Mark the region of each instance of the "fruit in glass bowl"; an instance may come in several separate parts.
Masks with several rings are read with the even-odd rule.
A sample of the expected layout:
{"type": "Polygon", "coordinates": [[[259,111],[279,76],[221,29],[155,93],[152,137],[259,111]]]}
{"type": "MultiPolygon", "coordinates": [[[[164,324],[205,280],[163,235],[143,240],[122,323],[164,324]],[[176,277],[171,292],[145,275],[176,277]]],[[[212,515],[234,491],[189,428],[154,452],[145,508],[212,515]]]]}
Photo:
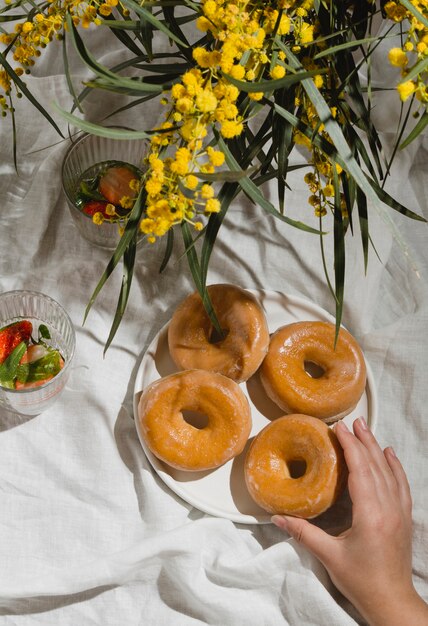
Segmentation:
{"type": "Polygon", "coordinates": [[[48,344],[51,338],[49,330],[45,324],[39,324],[37,338],[33,338],[33,323],[28,320],[20,320],[0,328],[0,385],[8,389],[25,389],[37,387],[45,384],[60,372],[64,365],[64,359],[59,350],[48,344]]]}
{"type": "Polygon", "coordinates": [[[140,186],[141,171],[136,167],[126,162],[108,160],[93,165],[82,173],[77,183],[75,201],[76,207],[91,218],[99,226],[105,222],[118,222],[127,217],[136,199],[140,186]]]}

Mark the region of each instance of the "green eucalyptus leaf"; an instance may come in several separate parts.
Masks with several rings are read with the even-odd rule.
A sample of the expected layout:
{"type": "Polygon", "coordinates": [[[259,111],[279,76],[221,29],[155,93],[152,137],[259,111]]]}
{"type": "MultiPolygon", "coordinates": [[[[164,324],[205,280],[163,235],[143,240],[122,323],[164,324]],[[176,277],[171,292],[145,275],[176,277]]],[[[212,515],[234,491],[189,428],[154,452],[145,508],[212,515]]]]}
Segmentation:
{"type": "MultiPolygon", "coordinates": [[[[351,177],[348,177],[346,173],[342,173],[340,178],[343,192],[346,204],[346,207],[349,214],[349,218],[351,223],[351,229],[352,227],[352,216],[356,198],[356,190],[358,189],[355,184],[355,183],[351,177]]],[[[364,193],[363,196],[365,198],[364,193]]]]}
{"type": "Polygon", "coordinates": [[[99,293],[114,270],[124,255],[128,247],[133,247],[133,239],[138,231],[139,223],[144,209],[143,192],[142,188],[139,194],[128,218],[123,235],[120,239],[118,244],[90,299],[85,311],[83,323],[85,322],[90,310],[94,303],[99,293]]]}
{"type": "Polygon", "coordinates": [[[167,266],[171,256],[173,250],[174,240],[174,231],[172,227],[167,231],[166,238],[166,246],[164,256],[161,265],[159,269],[159,273],[163,272],[167,266]]]}
{"type": "Polygon", "coordinates": [[[376,195],[380,200],[391,208],[405,216],[414,220],[426,223],[427,221],[424,217],[417,214],[412,211],[390,196],[384,189],[380,187],[376,181],[367,177],[368,182],[374,191],[376,195]]]}
{"type": "Polygon", "coordinates": [[[67,14],[66,21],[71,38],[80,57],[85,64],[94,71],[96,75],[103,78],[104,84],[123,88],[127,88],[138,91],[162,92],[162,86],[148,83],[139,78],[125,77],[119,76],[108,68],[102,65],[91,55],[80,36],[71,18],[70,14],[67,14]]]}
{"type": "MultiPolygon", "coordinates": [[[[352,103],[355,108],[355,114],[349,106],[349,111],[350,117],[354,124],[363,130],[368,139],[371,151],[377,167],[381,179],[383,174],[379,153],[382,149],[380,140],[376,130],[371,120],[370,113],[363,95],[358,73],[355,69],[355,64],[352,55],[347,52],[345,66],[344,70],[340,70],[340,76],[346,80],[344,77],[349,77],[347,81],[347,90],[352,103]]],[[[343,130],[356,135],[355,131],[352,124],[348,122],[343,130]]],[[[376,178],[373,167],[370,165],[370,169],[374,178],[376,178]]],[[[346,103],[342,108],[346,108],[346,103]]]]}
{"type": "MultiPolygon", "coordinates": [[[[329,56],[335,56],[338,52],[351,49],[368,44],[387,38],[387,36],[378,36],[376,37],[367,37],[362,39],[347,41],[341,44],[335,45],[327,48],[319,52],[314,56],[314,60],[318,60],[324,57],[329,56]]],[[[389,37],[393,37],[390,34],[389,37]]]]}
{"type": "Polygon", "coordinates": [[[24,81],[18,76],[10,65],[7,61],[4,55],[0,51],[0,63],[17,86],[22,93],[31,103],[34,107],[38,109],[40,113],[44,116],[55,129],[61,137],[64,137],[60,129],[53,119],[49,114],[32,94],[27,87],[24,81]]]}
{"type": "Polygon", "coordinates": [[[406,148],[411,142],[419,136],[428,124],[428,112],[424,110],[424,112],[412,130],[406,138],[400,145],[399,148],[402,149],[406,148]]]}
{"type": "Polygon", "coordinates": [[[235,182],[240,180],[251,175],[257,171],[258,167],[252,167],[246,170],[234,171],[220,171],[214,174],[209,174],[197,172],[194,172],[194,175],[198,178],[208,182],[215,182],[219,181],[226,182],[235,182]]]}
{"type": "Polygon", "coordinates": [[[243,160],[241,164],[242,169],[246,169],[253,159],[257,157],[258,158],[259,153],[267,142],[271,140],[274,115],[273,110],[268,110],[264,120],[256,134],[253,135],[248,125],[245,126],[245,132],[249,138],[248,142],[249,144],[248,149],[242,156],[243,160]]]}
{"type": "Polygon", "coordinates": [[[188,223],[183,221],[181,225],[181,229],[186,250],[186,255],[195,286],[201,297],[203,305],[212,324],[219,337],[223,336],[223,331],[221,328],[206,287],[206,275],[202,275],[201,266],[198,259],[193,240],[188,223]]]}
{"type": "Polygon", "coordinates": [[[187,222],[183,221],[181,224],[181,230],[185,247],[187,259],[194,283],[198,291],[202,294],[203,290],[203,282],[201,277],[201,273],[200,266],[196,251],[194,247],[194,241],[191,234],[189,226],[187,222]]]}
{"type": "Polygon", "coordinates": [[[328,287],[336,303],[337,301],[336,294],[329,275],[325,254],[324,238],[322,234],[324,229],[322,224],[323,218],[320,212],[319,218],[320,240],[320,246],[322,262],[324,273],[328,287]]]}
{"type": "MultiPolygon", "coordinates": [[[[263,208],[266,212],[271,214],[283,221],[301,230],[315,234],[319,234],[318,230],[308,226],[302,222],[294,220],[280,213],[264,196],[258,187],[248,178],[248,177],[239,178],[239,184],[247,195],[257,204],[263,208]]],[[[232,171],[240,171],[239,165],[232,155],[226,144],[222,138],[218,135],[218,141],[220,149],[224,152],[226,161],[227,164],[232,171]]]]}
{"type": "Polygon", "coordinates": [[[18,174],[17,148],[17,143],[18,137],[17,133],[16,118],[15,112],[12,101],[11,95],[9,93],[9,99],[11,115],[12,123],[13,150],[13,155],[14,167],[17,174],[18,174]]]}
{"type": "Polygon", "coordinates": [[[307,71],[303,71],[287,75],[280,79],[251,82],[238,80],[226,74],[224,75],[226,79],[240,89],[240,91],[248,93],[261,92],[265,93],[275,91],[282,88],[287,88],[294,84],[299,83],[303,80],[316,75],[324,74],[328,71],[325,67],[320,69],[307,71]]]}
{"type": "Polygon", "coordinates": [[[124,18],[121,20],[115,20],[111,14],[103,19],[102,23],[110,29],[113,34],[129,51],[138,56],[142,52],[133,38],[125,31],[130,30],[134,32],[138,35],[139,23],[136,21],[128,20],[124,18]]]}
{"type": "Polygon", "coordinates": [[[127,305],[132,282],[136,255],[137,241],[137,233],[135,232],[124,252],[123,257],[123,271],[121,287],[117,305],[112,325],[104,349],[103,354],[105,354],[114,338],[119,327],[127,305]]]}
{"type": "MultiPolygon", "coordinates": [[[[346,131],[347,140],[352,150],[354,156],[359,164],[358,158],[361,158],[368,170],[373,179],[377,178],[375,170],[372,163],[372,159],[371,159],[364,143],[352,124],[350,124],[342,130],[346,131]]],[[[380,166],[379,163],[378,170],[380,166]]]]}
{"type": "Polygon", "coordinates": [[[292,125],[279,116],[275,116],[274,119],[275,124],[274,129],[274,136],[278,137],[277,153],[278,171],[277,179],[278,181],[278,189],[279,207],[281,214],[284,214],[285,206],[285,201],[286,179],[288,171],[290,149],[293,145],[293,130],[292,125]]]}
{"type": "Polygon", "coordinates": [[[191,66],[189,63],[182,62],[178,63],[166,63],[162,64],[148,63],[140,63],[134,67],[149,72],[162,74],[166,73],[172,75],[176,74],[180,78],[185,72],[191,68],[191,66]]]}
{"type": "MultiPolygon", "coordinates": [[[[84,131],[94,135],[121,140],[133,140],[150,139],[150,134],[146,131],[136,131],[104,127],[98,124],[81,119],[67,112],[54,102],[53,104],[54,108],[59,111],[64,118],[72,125],[84,131]]],[[[154,130],[150,132],[153,134],[154,130]]]]}
{"type": "MultiPolygon", "coordinates": [[[[27,14],[16,14],[12,15],[0,15],[0,23],[8,22],[13,21],[26,20],[27,18],[27,14]]],[[[2,10],[6,10],[6,6],[5,8],[2,10]]]]}
{"type": "Polygon", "coordinates": [[[360,228],[362,243],[364,259],[364,270],[367,274],[368,260],[369,232],[368,219],[367,200],[365,196],[358,187],[356,191],[357,197],[357,204],[359,219],[360,228]]]}
{"type": "Polygon", "coordinates": [[[67,50],[67,37],[65,33],[62,43],[63,61],[64,71],[66,78],[69,91],[73,99],[74,104],[73,107],[73,111],[76,107],[83,114],[83,110],[78,97],[74,88],[69,66],[67,50]]]}
{"type": "MultiPolygon", "coordinates": [[[[370,179],[363,171],[355,159],[339,125],[332,115],[328,105],[311,79],[302,80],[302,85],[317,111],[319,118],[325,125],[326,130],[334,143],[344,165],[349,174],[353,177],[356,183],[376,209],[381,217],[390,229],[395,239],[401,248],[405,256],[411,261],[410,251],[399,230],[384,207],[383,192],[374,180],[370,179]]],[[[394,201],[389,197],[388,205],[415,219],[424,220],[421,217],[406,209],[394,201]]],[[[298,69],[301,65],[289,49],[286,55],[291,64],[298,69]]],[[[416,267],[412,261],[415,272],[416,267]]],[[[384,197],[388,197],[387,193],[384,197]]]]}
{"type": "Polygon", "coordinates": [[[225,183],[222,187],[218,196],[221,206],[220,211],[211,215],[209,219],[202,247],[201,256],[201,273],[203,282],[206,282],[208,271],[209,263],[218,233],[226,215],[231,202],[236,196],[239,191],[239,185],[236,183],[225,183]]]}
{"type": "Polygon", "coordinates": [[[151,61],[153,54],[153,44],[154,32],[153,26],[149,20],[145,19],[141,14],[139,17],[139,34],[142,43],[151,61]]]}
{"type": "Polygon", "coordinates": [[[123,5],[134,12],[152,25],[155,29],[160,31],[167,35],[171,39],[180,45],[184,47],[188,47],[187,43],[178,37],[167,27],[163,21],[159,20],[143,6],[141,6],[132,0],[121,0],[123,5]]]}
{"type": "MultiPolygon", "coordinates": [[[[174,9],[176,7],[164,5],[163,7],[163,11],[165,19],[165,23],[168,24],[169,29],[175,34],[178,39],[183,41],[185,45],[181,45],[180,43],[177,43],[178,48],[186,60],[193,65],[192,47],[190,45],[180,26],[180,19],[175,16],[174,9]]],[[[195,10],[199,14],[200,9],[199,8],[195,10]]]]}
{"type": "Polygon", "coordinates": [[[423,59],[422,59],[412,67],[406,73],[406,74],[402,79],[399,84],[409,81],[426,71],[428,67],[428,55],[423,59]]]}
{"type": "Polygon", "coordinates": [[[153,94],[158,97],[159,91],[154,92],[151,88],[146,90],[147,84],[145,83],[135,83],[132,87],[128,85],[124,86],[116,82],[96,78],[85,83],[91,92],[94,89],[98,89],[120,94],[124,96],[139,96],[143,93],[153,94]],[[143,86],[139,89],[138,85],[143,86]]]}
{"type": "Polygon", "coordinates": [[[155,94],[149,94],[149,95],[133,100],[129,103],[123,106],[116,109],[108,115],[103,118],[103,122],[104,121],[112,117],[117,114],[125,111],[140,105],[158,96],[155,94]]]}
{"type": "Polygon", "coordinates": [[[114,79],[116,77],[115,74],[99,63],[90,53],[86,47],[75,26],[70,13],[67,13],[66,20],[67,29],[75,47],[80,57],[85,64],[93,70],[96,74],[101,75],[108,76],[114,79]]]}
{"type": "MultiPolygon", "coordinates": [[[[107,27],[114,31],[119,30],[123,30],[138,31],[140,27],[140,22],[137,20],[117,20],[110,16],[108,16],[101,19],[102,25],[107,27]]],[[[142,52],[134,44],[135,48],[133,50],[134,54],[142,52]]]]}
{"type": "Polygon", "coordinates": [[[334,206],[334,262],[335,284],[336,306],[336,313],[335,317],[336,323],[336,332],[335,343],[337,340],[342,319],[344,298],[345,274],[345,243],[343,219],[341,207],[341,202],[339,178],[336,170],[333,166],[334,206]]]}

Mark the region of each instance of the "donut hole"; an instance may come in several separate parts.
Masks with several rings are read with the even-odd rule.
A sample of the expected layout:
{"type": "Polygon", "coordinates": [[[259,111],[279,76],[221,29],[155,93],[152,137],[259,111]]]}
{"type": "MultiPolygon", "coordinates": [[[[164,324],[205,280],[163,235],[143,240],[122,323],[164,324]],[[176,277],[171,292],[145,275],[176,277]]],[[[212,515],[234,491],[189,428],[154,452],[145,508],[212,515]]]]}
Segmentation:
{"type": "Polygon", "coordinates": [[[287,468],[291,479],[295,479],[300,478],[306,473],[307,465],[306,461],[303,459],[293,459],[286,462],[287,468]]]}
{"type": "Polygon", "coordinates": [[[320,378],[324,375],[326,370],[320,365],[319,364],[309,360],[305,360],[304,363],[304,369],[307,374],[312,378],[316,379],[320,378]]]}
{"type": "Polygon", "coordinates": [[[214,326],[212,326],[209,335],[208,340],[210,344],[216,344],[221,342],[226,338],[229,333],[229,329],[224,329],[222,328],[220,333],[214,326]]]}
{"type": "Polygon", "coordinates": [[[183,410],[182,415],[185,422],[195,428],[200,430],[204,428],[208,425],[209,419],[207,415],[201,412],[189,410],[183,410]]]}

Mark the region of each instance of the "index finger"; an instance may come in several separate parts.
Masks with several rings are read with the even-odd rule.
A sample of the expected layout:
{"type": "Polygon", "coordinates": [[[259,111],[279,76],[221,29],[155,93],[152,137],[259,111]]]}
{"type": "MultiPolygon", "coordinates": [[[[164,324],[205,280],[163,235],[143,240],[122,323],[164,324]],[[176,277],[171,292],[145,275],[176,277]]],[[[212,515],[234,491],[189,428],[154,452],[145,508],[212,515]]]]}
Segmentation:
{"type": "Polygon", "coordinates": [[[357,514],[360,507],[364,505],[364,509],[374,506],[378,501],[376,483],[366,449],[354,434],[350,432],[346,425],[340,420],[335,426],[335,433],[343,450],[349,474],[348,479],[348,490],[357,514]]]}

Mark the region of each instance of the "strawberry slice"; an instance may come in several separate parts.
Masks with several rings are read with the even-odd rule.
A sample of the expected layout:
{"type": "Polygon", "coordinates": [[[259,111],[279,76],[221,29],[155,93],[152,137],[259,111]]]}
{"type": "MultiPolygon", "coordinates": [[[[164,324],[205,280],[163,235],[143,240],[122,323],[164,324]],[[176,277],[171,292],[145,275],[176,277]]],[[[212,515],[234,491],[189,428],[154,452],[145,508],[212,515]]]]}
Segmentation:
{"type": "Polygon", "coordinates": [[[129,168],[124,166],[114,166],[116,167],[111,167],[100,177],[98,188],[99,192],[112,204],[119,205],[122,198],[125,197],[133,198],[136,196],[136,192],[130,188],[130,181],[138,179],[137,175],[129,168]]]}
{"type": "Polygon", "coordinates": [[[21,342],[29,343],[33,327],[31,321],[23,320],[11,324],[0,329],[0,364],[4,362],[6,359],[21,342]]]}
{"type": "Polygon", "coordinates": [[[100,212],[105,218],[109,217],[106,212],[107,202],[100,201],[96,200],[90,200],[84,204],[81,211],[91,217],[93,217],[95,213],[100,212]]]}

